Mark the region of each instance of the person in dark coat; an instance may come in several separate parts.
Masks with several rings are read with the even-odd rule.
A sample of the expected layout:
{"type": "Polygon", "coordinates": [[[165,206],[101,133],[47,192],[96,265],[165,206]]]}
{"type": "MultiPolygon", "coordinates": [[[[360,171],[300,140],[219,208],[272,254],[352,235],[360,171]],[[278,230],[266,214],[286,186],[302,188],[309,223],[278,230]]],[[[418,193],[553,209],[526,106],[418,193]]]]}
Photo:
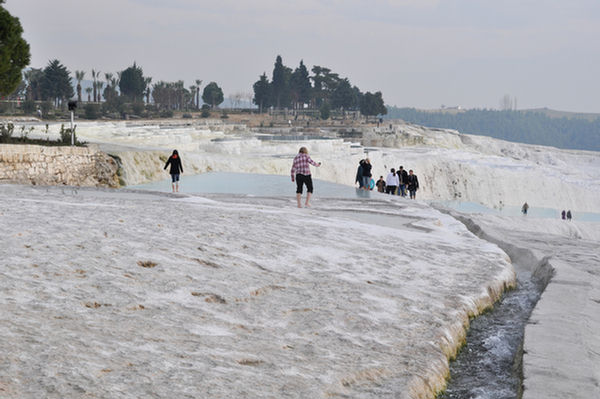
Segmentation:
{"type": "Polygon", "coordinates": [[[173,150],[172,154],[167,161],[164,167],[165,171],[170,164],[170,170],[169,172],[171,176],[172,182],[172,192],[178,192],[179,188],[179,182],[180,174],[183,173],[183,169],[181,159],[178,154],[178,150],[173,150]]]}
{"type": "Polygon", "coordinates": [[[406,195],[406,186],[408,178],[408,174],[406,170],[403,169],[403,166],[400,166],[397,173],[399,178],[398,196],[399,194],[400,196],[405,197],[406,195]]]}
{"type": "Polygon", "coordinates": [[[355,181],[359,183],[359,188],[363,188],[362,168],[363,165],[365,161],[364,159],[359,162],[359,167],[358,167],[355,181]]]}
{"type": "Polygon", "coordinates": [[[380,176],[380,178],[376,183],[376,187],[377,185],[378,192],[382,193],[386,192],[387,189],[386,182],[383,178],[383,176],[380,176]]]}
{"type": "Polygon", "coordinates": [[[368,190],[370,190],[370,183],[372,176],[371,172],[372,166],[368,157],[363,164],[362,169],[363,189],[368,190]]]}
{"type": "Polygon", "coordinates": [[[417,175],[413,174],[412,168],[409,172],[406,183],[407,183],[407,186],[410,196],[411,199],[416,199],[416,191],[418,190],[419,186],[417,175]]]}

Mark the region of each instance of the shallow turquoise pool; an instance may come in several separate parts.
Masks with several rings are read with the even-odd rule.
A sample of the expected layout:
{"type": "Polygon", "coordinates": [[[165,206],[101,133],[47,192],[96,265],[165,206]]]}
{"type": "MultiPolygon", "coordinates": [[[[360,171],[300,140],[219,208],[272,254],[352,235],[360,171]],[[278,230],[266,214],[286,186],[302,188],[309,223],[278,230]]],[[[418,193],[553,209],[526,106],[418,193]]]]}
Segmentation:
{"type": "MultiPolygon", "coordinates": [[[[196,193],[243,194],[257,196],[295,196],[296,183],[291,182],[290,176],[224,172],[212,172],[182,177],[178,189],[183,193],[196,193]]],[[[384,195],[377,192],[359,190],[354,187],[313,179],[314,197],[329,198],[369,198],[384,195]]],[[[170,178],[157,182],[128,187],[132,188],[171,192],[171,183],[170,178]]]]}
{"type": "MultiPolygon", "coordinates": [[[[180,192],[194,194],[207,194],[211,193],[224,194],[242,194],[256,196],[295,196],[296,184],[292,183],[289,176],[244,173],[222,172],[212,172],[182,177],[180,183],[180,192]]],[[[374,191],[368,191],[360,190],[354,187],[313,179],[315,198],[384,198],[387,196],[374,191]]],[[[521,216],[520,207],[514,206],[506,206],[501,209],[493,209],[474,202],[444,201],[429,201],[430,203],[440,205],[467,213],[487,213],[511,216],[521,216]]],[[[561,210],[537,207],[531,203],[527,217],[540,218],[550,218],[559,219],[561,210]]],[[[171,192],[171,183],[169,178],[162,181],[128,187],[133,188],[167,192],[171,192]]],[[[572,211],[574,220],[600,222],[600,213],[583,213],[572,211]]]]}

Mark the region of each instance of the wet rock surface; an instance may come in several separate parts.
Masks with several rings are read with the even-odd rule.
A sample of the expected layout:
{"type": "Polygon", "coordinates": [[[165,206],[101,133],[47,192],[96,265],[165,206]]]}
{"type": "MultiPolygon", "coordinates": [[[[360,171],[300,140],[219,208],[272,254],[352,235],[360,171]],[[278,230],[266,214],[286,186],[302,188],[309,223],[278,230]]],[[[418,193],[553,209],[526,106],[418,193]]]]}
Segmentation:
{"type": "Polygon", "coordinates": [[[490,305],[515,278],[505,254],[496,247],[475,237],[455,220],[421,204],[378,200],[315,200],[312,209],[296,209],[294,198],[257,198],[222,196],[189,196],[91,189],[68,189],[4,185],[0,191],[0,232],[2,236],[0,279],[0,396],[9,398],[116,397],[321,397],[408,398],[433,397],[433,392],[443,388],[448,371],[448,361],[462,342],[466,320],[490,305]],[[375,211],[391,219],[386,226],[375,225],[369,216],[375,211]],[[402,246],[403,251],[387,251],[402,246]]]}

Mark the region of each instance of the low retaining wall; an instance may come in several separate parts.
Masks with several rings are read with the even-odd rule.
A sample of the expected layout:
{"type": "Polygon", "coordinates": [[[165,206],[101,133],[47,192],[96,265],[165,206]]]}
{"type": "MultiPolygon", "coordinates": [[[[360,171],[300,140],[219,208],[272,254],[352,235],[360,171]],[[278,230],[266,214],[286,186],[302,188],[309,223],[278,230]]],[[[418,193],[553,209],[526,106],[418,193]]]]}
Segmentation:
{"type": "Polygon", "coordinates": [[[105,187],[119,187],[119,182],[117,174],[118,166],[114,159],[99,150],[97,146],[81,147],[62,146],[52,147],[33,145],[0,144],[0,183],[12,183],[42,185],[100,186],[105,187]]]}

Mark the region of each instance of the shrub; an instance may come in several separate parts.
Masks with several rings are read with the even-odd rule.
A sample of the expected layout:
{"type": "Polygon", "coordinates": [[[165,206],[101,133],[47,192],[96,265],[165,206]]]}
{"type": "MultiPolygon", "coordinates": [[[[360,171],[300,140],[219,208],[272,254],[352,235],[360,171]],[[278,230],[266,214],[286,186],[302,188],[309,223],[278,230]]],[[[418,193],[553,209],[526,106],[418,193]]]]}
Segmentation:
{"type": "Polygon", "coordinates": [[[89,104],[89,103],[84,106],[84,117],[87,119],[93,119],[91,120],[98,119],[100,116],[100,106],[97,104],[89,104]]]}
{"type": "MultiPolygon", "coordinates": [[[[60,135],[60,142],[66,144],[70,144],[71,142],[71,129],[69,128],[65,128],[63,123],[61,126],[60,135]]],[[[77,143],[76,132],[75,134],[76,126],[74,126],[73,130],[74,142],[77,143]]],[[[90,104],[88,105],[92,105],[94,104],[90,104]]]]}
{"type": "Polygon", "coordinates": [[[50,111],[53,107],[52,103],[48,101],[44,101],[41,105],[41,109],[44,117],[46,117],[49,113],[50,111]]]}
{"type": "Polygon", "coordinates": [[[193,117],[192,115],[188,113],[185,113],[181,116],[185,119],[192,119],[193,117]]]}
{"type": "Polygon", "coordinates": [[[173,111],[168,109],[167,109],[160,111],[159,116],[162,118],[172,118],[173,116],[173,111]]]}
{"type": "Polygon", "coordinates": [[[0,125],[0,138],[1,138],[3,142],[9,142],[11,138],[14,131],[14,124],[10,123],[5,124],[7,125],[1,124],[0,125]]]}
{"type": "Polygon", "coordinates": [[[201,117],[203,118],[207,118],[210,117],[210,106],[207,104],[203,104],[202,107],[201,117]]]}
{"type": "Polygon", "coordinates": [[[329,104],[326,102],[324,102],[320,108],[320,118],[324,120],[329,119],[331,112],[331,110],[329,104]]]}
{"type": "Polygon", "coordinates": [[[27,114],[32,114],[34,113],[36,109],[35,102],[32,100],[25,100],[22,104],[22,108],[24,113],[27,114]]]}
{"type": "Polygon", "coordinates": [[[139,102],[136,102],[132,104],[132,111],[134,115],[140,116],[142,115],[145,109],[145,107],[143,103],[139,102]]]}

